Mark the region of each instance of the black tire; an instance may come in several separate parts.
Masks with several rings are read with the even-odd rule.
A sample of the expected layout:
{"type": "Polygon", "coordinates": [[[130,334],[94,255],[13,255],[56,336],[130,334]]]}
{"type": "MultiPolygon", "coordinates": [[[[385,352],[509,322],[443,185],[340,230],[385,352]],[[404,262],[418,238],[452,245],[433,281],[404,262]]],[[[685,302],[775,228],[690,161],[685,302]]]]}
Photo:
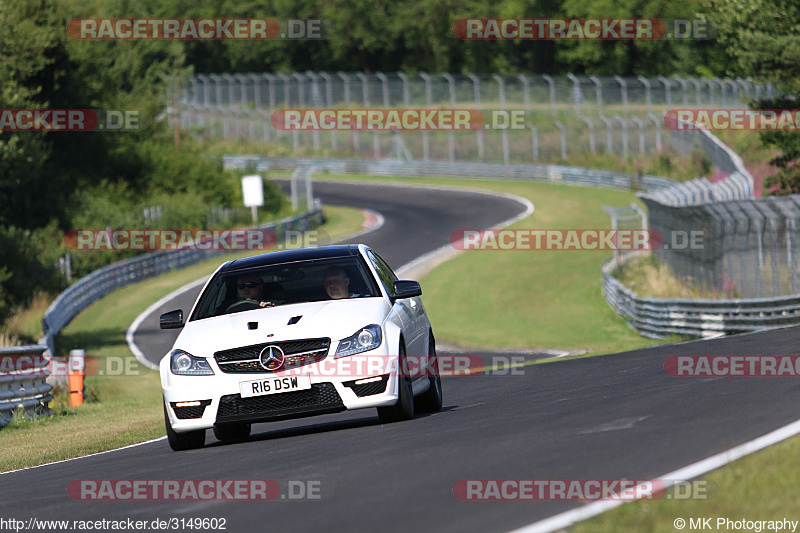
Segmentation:
{"type": "MultiPolygon", "coordinates": [[[[401,370],[398,377],[399,381],[399,396],[395,405],[386,407],[378,407],[377,409],[380,420],[384,423],[389,423],[413,419],[415,410],[413,391],[410,377],[402,374],[406,374],[401,370]]],[[[406,353],[404,344],[401,343],[399,351],[400,365],[400,369],[405,368],[405,357],[406,353]]]]}
{"type": "Polygon", "coordinates": [[[203,447],[205,440],[205,430],[199,430],[181,433],[177,433],[172,429],[166,409],[166,403],[162,401],[163,406],[166,430],[169,444],[172,450],[176,451],[180,451],[199,448],[203,447]]]}
{"type": "Polygon", "coordinates": [[[433,375],[429,377],[430,383],[430,388],[416,399],[415,408],[417,413],[428,413],[437,412],[441,410],[443,403],[443,397],[441,381],[438,366],[438,360],[436,356],[435,340],[431,332],[429,344],[429,354],[432,358],[433,362],[430,366],[433,375]]]}
{"type": "Polygon", "coordinates": [[[247,438],[251,432],[251,424],[247,423],[237,423],[233,424],[215,425],[213,431],[216,438],[221,441],[227,441],[247,438]]]}

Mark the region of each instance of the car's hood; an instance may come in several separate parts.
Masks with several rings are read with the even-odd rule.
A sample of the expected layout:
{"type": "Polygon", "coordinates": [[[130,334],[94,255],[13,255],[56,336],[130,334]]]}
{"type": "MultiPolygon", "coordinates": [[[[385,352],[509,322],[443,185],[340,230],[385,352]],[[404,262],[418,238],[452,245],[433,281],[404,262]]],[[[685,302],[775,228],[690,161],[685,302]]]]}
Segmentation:
{"type": "Polygon", "coordinates": [[[199,357],[211,357],[216,351],[261,343],[288,340],[327,337],[331,338],[331,344],[356,332],[360,328],[372,323],[382,324],[390,308],[383,298],[376,297],[303,303],[251,310],[188,322],[184,327],[173,346],[199,357]],[[257,329],[249,329],[248,323],[257,323],[257,329]],[[295,317],[302,317],[291,325],[287,324],[295,317]]]}

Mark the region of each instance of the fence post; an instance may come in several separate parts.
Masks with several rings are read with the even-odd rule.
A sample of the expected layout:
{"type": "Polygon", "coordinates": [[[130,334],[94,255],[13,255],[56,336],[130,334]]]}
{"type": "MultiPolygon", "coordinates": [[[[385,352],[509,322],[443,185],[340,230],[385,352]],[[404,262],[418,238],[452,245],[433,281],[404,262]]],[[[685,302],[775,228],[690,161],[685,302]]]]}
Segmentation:
{"type": "Polygon", "coordinates": [[[623,158],[627,159],[629,154],[628,146],[627,123],[625,119],[620,116],[615,116],[614,118],[622,127],[622,154],[623,158]]]}
{"type": "Polygon", "coordinates": [[[534,125],[529,123],[528,125],[531,130],[532,138],[532,155],[534,161],[539,161],[538,133],[537,129],[534,125]]]}
{"type": "Polygon", "coordinates": [[[593,121],[586,117],[581,117],[584,122],[588,127],[589,133],[589,137],[590,151],[592,154],[596,154],[596,143],[594,126],[593,121]]]}
{"type": "Polygon", "coordinates": [[[602,115],[598,118],[605,123],[606,129],[606,148],[605,153],[609,154],[613,154],[613,128],[611,122],[606,116],[602,115]]]}
{"type": "MultiPolygon", "coordinates": [[[[509,164],[510,160],[509,145],[509,138],[508,129],[504,128],[501,132],[502,142],[503,159],[505,164],[509,164]]],[[[506,110],[505,93],[505,87],[503,78],[495,73],[492,77],[497,81],[499,88],[499,97],[501,109],[504,111],[506,110]]]]}
{"type": "Polygon", "coordinates": [[[562,159],[566,160],[568,155],[567,151],[566,136],[566,132],[564,124],[559,121],[555,121],[555,125],[556,125],[560,132],[560,141],[561,155],[562,159]]]}
{"type": "Polygon", "coordinates": [[[674,79],[679,82],[682,88],[683,102],[683,108],[689,108],[688,99],[688,88],[687,81],[681,77],[675,76],[674,79]]]}
{"type": "MultiPolygon", "coordinates": [[[[442,74],[443,78],[447,80],[448,84],[451,110],[456,108],[456,102],[455,81],[452,75],[448,73],[442,74]]],[[[448,129],[448,161],[455,162],[455,139],[453,129],[448,129]]]]}
{"type": "Polygon", "coordinates": [[[634,116],[630,119],[638,126],[639,138],[639,146],[640,154],[644,156],[645,150],[645,142],[644,125],[639,117],[634,116]]]}
{"type": "Polygon", "coordinates": [[[597,106],[597,110],[599,115],[604,115],[603,108],[602,89],[602,85],[599,79],[594,75],[590,75],[589,78],[595,85],[596,93],[597,106]]]}
{"type": "Polygon", "coordinates": [[[623,110],[625,115],[629,114],[628,113],[628,98],[627,85],[625,80],[619,75],[615,75],[614,78],[620,85],[623,104],[623,110]]]}
{"type": "Polygon", "coordinates": [[[693,84],[695,88],[695,92],[696,100],[698,108],[702,108],[703,104],[702,105],[701,90],[701,84],[697,79],[693,78],[688,78],[688,81],[693,84]]]}
{"type": "Polygon", "coordinates": [[[649,80],[643,76],[639,75],[637,78],[640,82],[644,84],[645,88],[646,100],[646,104],[647,112],[651,114],[652,110],[651,85],[649,80]]]}
{"type": "MultiPolygon", "coordinates": [[[[471,72],[468,76],[473,83],[474,99],[475,108],[479,110],[481,106],[480,85],[480,78],[471,72]]],[[[478,128],[476,131],[476,138],[479,160],[484,160],[484,137],[482,128],[478,128]]]]}
{"type": "Polygon", "coordinates": [[[655,133],[656,151],[661,152],[663,148],[662,142],[661,123],[662,121],[653,113],[648,113],[648,117],[653,121],[655,128],[655,133]]]}
{"type": "Polygon", "coordinates": [[[573,73],[568,73],[567,76],[573,83],[573,97],[575,104],[575,112],[578,117],[582,117],[582,108],[583,94],[581,89],[580,82],[577,77],[572,74],[573,73]]]}
{"type": "Polygon", "coordinates": [[[398,72],[397,75],[403,82],[403,101],[406,108],[410,108],[410,98],[409,79],[407,75],[402,72],[398,72]]]}
{"type": "Polygon", "coordinates": [[[542,78],[548,82],[549,88],[549,95],[550,103],[551,115],[554,119],[556,116],[556,104],[555,87],[555,83],[552,77],[543,73],[542,78]]]}
{"type": "Polygon", "coordinates": [[[672,108],[671,91],[671,84],[669,79],[662,75],[658,75],[657,78],[664,86],[665,90],[665,101],[668,108],[672,108]]]}
{"type": "MultiPolygon", "coordinates": [[[[431,77],[426,73],[420,71],[419,76],[425,81],[425,87],[426,107],[430,108],[432,104],[432,100],[431,77]]],[[[430,158],[430,144],[429,135],[427,130],[423,130],[422,136],[423,140],[423,160],[428,161],[430,158]]]]}

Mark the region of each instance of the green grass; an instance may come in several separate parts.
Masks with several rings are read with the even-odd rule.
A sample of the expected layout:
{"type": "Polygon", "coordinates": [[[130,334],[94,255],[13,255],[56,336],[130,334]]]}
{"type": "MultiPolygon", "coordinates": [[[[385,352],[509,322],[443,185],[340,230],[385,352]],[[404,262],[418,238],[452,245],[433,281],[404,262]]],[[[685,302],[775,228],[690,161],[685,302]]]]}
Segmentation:
{"type": "Polygon", "coordinates": [[[620,531],[664,533],[673,533],[677,531],[673,525],[674,519],[683,518],[686,522],[685,531],[689,531],[689,518],[713,517],[712,522],[716,527],[716,516],[733,520],[800,520],[797,510],[797,488],[800,478],[800,438],[794,437],[741,459],[704,477],[711,489],[711,499],[666,500],[631,502],[569,528],[572,533],[615,533],[620,531]]]}
{"type": "MultiPolygon", "coordinates": [[[[161,391],[158,373],[145,368],[134,361],[125,341],[125,333],[132,321],[154,301],[189,282],[209,274],[223,261],[254,254],[250,251],[221,256],[117,290],[91,305],[67,326],[57,340],[58,353],[66,353],[73,348],[83,348],[90,357],[121,356],[130,357],[131,373],[124,376],[88,376],[85,380],[86,401],[81,407],[67,408],[63,393],[57,394],[53,407],[54,416],[25,421],[19,420],[0,430],[0,472],[85,455],[164,436],[163,415],[160,407],[161,391]]],[[[328,223],[319,228],[320,232],[335,240],[358,230],[364,219],[361,210],[327,206],[324,211],[328,223]]]]}
{"type": "MultiPolygon", "coordinates": [[[[591,355],[629,350],[664,342],[643,338],[609,307],[601,293],[601,265],[612,255],[611,251],[469,251],[439,266],[421,280],[426,308],[439,340],[471,346],[483,346],[499,348],[528,347],[588,350],[591,355]]],[[[536,209],[532,216],[510,227],[516,229],[571,229],[610,228],[609,218],[602,209],[603,205],[619,206],[628,205],[636,199],[632,191],[599,188],[574,187],[547,183],[443,178],[404,178],[403,183],[416,184],[425,183],[476,188],[512,193],[530,199],[536,209]]],[[[351,179],[378,182],[398,182],[397,178],[346,176],[351,179]]],[[[316,179],[341,179],[345,176],[317,175],[316,179]]]]}

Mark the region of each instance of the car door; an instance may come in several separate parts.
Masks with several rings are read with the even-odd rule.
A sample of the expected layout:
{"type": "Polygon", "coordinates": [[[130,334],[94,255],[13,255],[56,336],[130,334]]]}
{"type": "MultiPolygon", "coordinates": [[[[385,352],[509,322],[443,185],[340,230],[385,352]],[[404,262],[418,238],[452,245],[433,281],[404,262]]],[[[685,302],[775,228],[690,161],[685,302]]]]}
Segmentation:
{"type": "MultiPolygon", "coordinates": [[[[395,307],[399,314],[407,319],[408,325],[404,330],[407,353],[412,355],[419,356],[427,354],[427,346],[425,346],[424,309],[419,297],[395,300],[395,307]]],[[[393,284],[398,278],[384,260],[369,249],[368,256],[377,273],[380,280],[390,295],[394,295],[393,284]]]]}

